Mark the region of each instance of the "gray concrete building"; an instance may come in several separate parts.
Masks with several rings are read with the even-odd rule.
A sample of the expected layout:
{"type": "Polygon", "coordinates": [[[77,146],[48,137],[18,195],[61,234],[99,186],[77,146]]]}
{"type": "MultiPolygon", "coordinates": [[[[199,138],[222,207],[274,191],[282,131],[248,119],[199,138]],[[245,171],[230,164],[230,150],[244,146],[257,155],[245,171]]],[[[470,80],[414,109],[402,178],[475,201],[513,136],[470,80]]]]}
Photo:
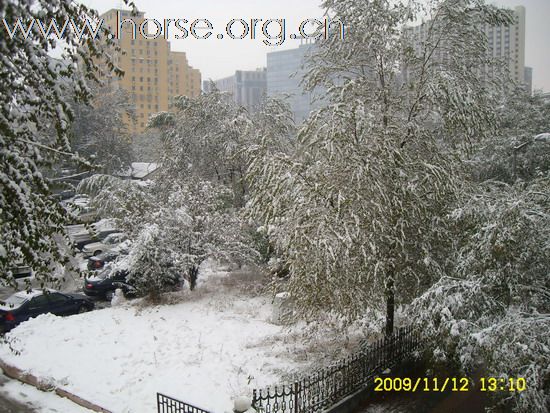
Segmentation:
{"type": "MultiPolygon", "coordinates": [[[[519,84],[525,84],[529,91],[532,80],[532,69],[525,67],[525,41],[526,11],[524,6],[518,6],[513,9],[514,17],[514,22],[509,26],[496,26],[486,25],[484,28],[487,38],[489,55],[493,58],[507,60],[511,78],[519,84]]],[[[421,42],[425,41],[430,27],[429,20],[419,25],[407,29],[413,41],[413,46],[419,50],[421,42]]],[[[440,48],[435,54],[436,59],[443,59],[448,58],[443,48],[440,48]]],[[[491,76],[499,76],[488,69],[486,75],[491,76]]]]}
{"type": "Polygon", "coordinates": [[[303,66],[307,55],[312,52],[312,48],[316,46],[312,43],[303,43],[298,48],[287,50],[274,51],[267,54],[267,96],[281,98],[289,104],[294,115],[294,119],[296,123],[300,123],[309,116],[310,111],[320,107],[320,102],[316,101],[315,97],[321,95],[322,91],[316,91],[315,94],[308,92],[304,92],[300,83],[305,73],[303,66]]]}
{"type": "Polygon", "coordinates": [[[519,83],[525,83],[525,36],[526,14],[525,7],[521,6],[517,6],[514,10],[514,23],[509,26],[486,26],[486,32],[489,44],[489,48],[493,57],[500,58],[505,58],[509,59],[509,68],[513,80],[519,83]]]}
{"type": "MultiPolygon", "coordinates": [[[[267,89],[266,68],[260,68],[253,71],[248,71],[240,70],[236,71],[234,75],[214,81],[216,88],[220,91],[229,93],[233,96],[233,100],[238,104],[250,111],[254,112],[266,95],[267,89]]],[[[203,81],[203,90],[206,94],[211,91],[212,84],[211,81],[203,81]]]]}

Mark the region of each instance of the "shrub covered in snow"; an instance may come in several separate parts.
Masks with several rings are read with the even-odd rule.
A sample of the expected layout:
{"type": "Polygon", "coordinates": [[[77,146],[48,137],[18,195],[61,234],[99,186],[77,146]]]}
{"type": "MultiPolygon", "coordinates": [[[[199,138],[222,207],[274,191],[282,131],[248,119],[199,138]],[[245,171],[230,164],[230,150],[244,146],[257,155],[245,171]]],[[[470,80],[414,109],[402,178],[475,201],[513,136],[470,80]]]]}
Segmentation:
{"type": "Polygon", "coordinates": [[[501,402],[520,412],[545,412],[550,400],[550,286],[548,275],[548,266],[550,262],[550,204],[549,200],[550,178],[536,179],[529,184],[519,183],[514,186],[492,183],[484,184],[453,216],[462,238],[456,253],[456,272],[451,276],[444,277],[413,303],[415,319],[431,342],[430,348],[434,348],[434,358],[453,362],[460,368],[469,371],[479,365],[485,368],[488,375],[514,378],[523,376],[527,381],[527,391],[506,394],[500,392],[501,402]]]}

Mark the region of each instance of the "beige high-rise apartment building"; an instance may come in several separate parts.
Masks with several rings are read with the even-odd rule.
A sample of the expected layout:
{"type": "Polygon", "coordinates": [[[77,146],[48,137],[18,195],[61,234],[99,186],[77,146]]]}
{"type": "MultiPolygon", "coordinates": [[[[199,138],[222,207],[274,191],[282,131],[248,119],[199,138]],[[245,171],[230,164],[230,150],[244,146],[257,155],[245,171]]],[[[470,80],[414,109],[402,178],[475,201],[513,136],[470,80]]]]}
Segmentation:
{"type": "Polygon", "coordinates": [[[170,107],[175,96],[183,95],[190,97],[198,96],[201,92],[201,76],[200,71],[191,67],[184,52],[171,51],[169,41],[164,37],[164,33],[149,33],[146,28],[144,12],[140,12],[133,16],[129,10],[112,9],[100,16],[104,21],[104,25],[108,26],[113,34],[115,42],[124,53],[114,53],[113,62],[125,72],[123,77],[112,76],[111,83],[127,91],[136,110],[134,119],[127,118],[130,133],[140,133],[145,129],[149,116],[160,111],[167,111],[170,107]]]}

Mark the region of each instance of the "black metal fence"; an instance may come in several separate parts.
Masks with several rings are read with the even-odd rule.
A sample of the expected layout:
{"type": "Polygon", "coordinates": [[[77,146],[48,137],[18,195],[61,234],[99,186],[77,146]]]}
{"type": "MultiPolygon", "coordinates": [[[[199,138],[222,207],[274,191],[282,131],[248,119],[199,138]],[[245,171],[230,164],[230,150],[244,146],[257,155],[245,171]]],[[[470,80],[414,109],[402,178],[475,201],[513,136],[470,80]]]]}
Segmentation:
{"type": "Polygon", "coordinates": [[[160,393],[157,393],[157,403],[158,413],[210,413],[205,410],[181,401],[170,397],[160,393]]]}
{"type": "Polygon", "coordinates": [[[406,359],[410,357],[412,352],[418,348],[420,343],[418,333],[409,326],[396,331],[391,337],[384,338],[372,344],[364,345],[362,350],[339,362],[291,384],[253,391],[253,406],[261,413],[305,413],[321,411],[337,403],[346,397],[362,389],[372,386],[375,377],[387,369],[395,367],[406,359]]]}

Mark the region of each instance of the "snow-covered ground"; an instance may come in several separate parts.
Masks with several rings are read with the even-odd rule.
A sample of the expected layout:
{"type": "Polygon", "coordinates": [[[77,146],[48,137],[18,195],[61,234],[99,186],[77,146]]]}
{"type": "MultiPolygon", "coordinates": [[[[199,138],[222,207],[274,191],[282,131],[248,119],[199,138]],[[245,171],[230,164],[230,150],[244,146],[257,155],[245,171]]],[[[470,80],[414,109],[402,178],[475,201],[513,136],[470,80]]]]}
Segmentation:
{"type": "Polygon", "coordinates": [[[0,346],[0,358],[8,363],[34,374],[114,412],[130,412],[134,413],[155,411],[156,391],[166,394],[214,412],[231,411],[232,405],[231,398],[241,395],[250,396],[253,388],[276,384],[291,371],[308,367],[315,358],[299,336],[306,330],[301,327],[290,329],[270,323],[272,308],[271,297],[252,294],[246,280],[237,278],[230,273],[205,270],[200,278],[202,282],[194,292],[185,290],[173,296],[175,304],[156,306],[144,306],[135,301],[123,305],[63,318],[47,314],[24,323],[7,335],[12,347],[22,352],[17,356],[5,345],[0,346]]]}

